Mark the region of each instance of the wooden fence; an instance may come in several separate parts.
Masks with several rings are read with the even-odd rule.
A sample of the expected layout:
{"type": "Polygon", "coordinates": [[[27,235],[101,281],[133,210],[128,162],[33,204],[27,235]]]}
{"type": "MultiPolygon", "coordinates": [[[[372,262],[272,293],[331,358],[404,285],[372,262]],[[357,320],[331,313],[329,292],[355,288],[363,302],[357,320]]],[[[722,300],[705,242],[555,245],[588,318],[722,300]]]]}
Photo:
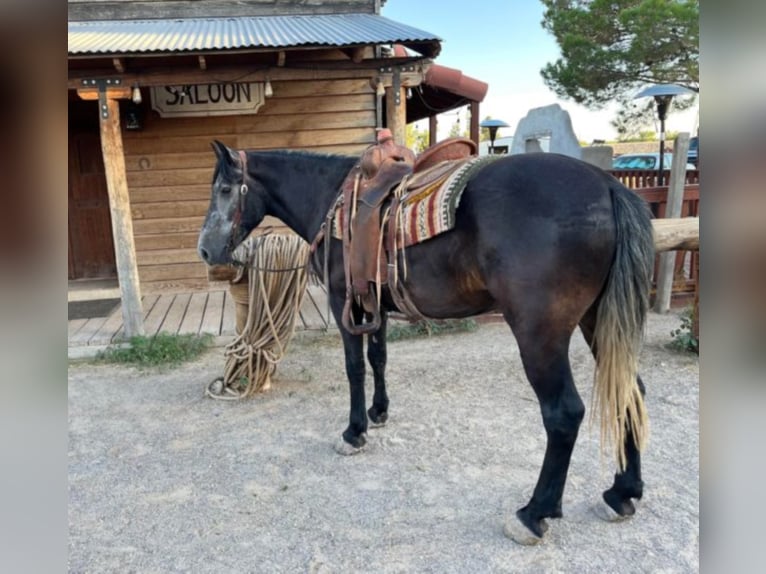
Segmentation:
{"type": "MultiPolygon", "coordinates": [[[[657,170],[636,170],[607,170],[627,187],[634,189],[639,189],[653,187],[657,187],[657,170]]],[[[699,170],[687,170],[685,181],[687,185],[699,183],[699,170]]],[[[667,183],[670,177],[670,170],[664,170],[663,175],[663,181],[667,183]]]]}
{"type": "MultiPolygon", "coordinates": [[[[611,174],[647,201],[655,218],[664,218],[666,214],[668,190],[667,186],[656,187],[657,171],[641,170],[611,170],[611,174]]],[[[671,302],[672,307],[683,307],[693,302],[696,287],[699,276],[699,251],[677,251],[671,302]]],[[[688,170],[686,174],[686,182],[683,199],[681,217],[698,217],[700,196],[699,187],[699,170],[688,170]]],[[[658,271],[659,255],[655,260],[655,278],[658,271]]],[[[669,180],[669,171],[665,171],[664,181],[669,180]]],[[[656,285],[652,287],[652,297],[654,297],[656,285]]]]}

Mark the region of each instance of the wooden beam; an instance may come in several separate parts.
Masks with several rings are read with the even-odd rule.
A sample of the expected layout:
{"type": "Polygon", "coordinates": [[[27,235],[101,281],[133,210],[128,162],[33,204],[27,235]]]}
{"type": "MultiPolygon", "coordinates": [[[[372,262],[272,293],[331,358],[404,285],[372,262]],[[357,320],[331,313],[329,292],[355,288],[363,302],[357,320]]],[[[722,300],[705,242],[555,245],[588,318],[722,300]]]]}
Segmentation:
{"type": "Polygon", "coordinates": [[[353,63],[361,63],[364,58],[365,48],[363,47],[357,47],[353,48],[342,49],[343,53],[349,57],[353,63]]]}
{"type": "Polygon", "coordinates": [[[206,70],[207,68],[206,60],[204,55],[199,55],[198,57],[199,67],[202,71],[206,70]]]}
{"type": "MultiPolygon", "coordinates": [[[[304,68],[273,68],[269,70],[255,70],[250,67],[236,66],[216,67],[213,79],[210,70],[200,70],[195,67],[169,67],[144,70],[140,73],[126,73],[120,76],[123,85],[129,86],[138,83],[143,86],[156,86],[218,82],[250,82],[265,81],[267,74],[272,81],[353,79],[357,78],[382,77],[385,85],[391,85],[392,73],[379,71],[383,68],[393,69],[397,62],[392,58],[390,62],[383,60],[373,60],[367,59],[362,68],[350,61],[312,62],[303,63],[304,68]]],[[[69,70],[68,89],[82,89],[82,79],[91,78],[110,78],[110,70],[69,70]]],[[[421,61],[407,64],[413,67],[413,71],[404,71],[401,75],[401,84],[405,86],[416,86],[422,82],[425,67],[421,61]]]]}
{"type": "Polygon", "coordinates": [[[429,146],[434,146],[437,142],[438,116],[432,114],[429,118],[429,146]]]}
{"type": "Polygon", "coordinates": [[[480,131],[479,127],[480,109],[479,102],[475,101],[471,101],[470,106],[470,124],[469,137],[476,145],[478,151],[480,140],[480,131]]]}
{"type": "Polygon", "coordinates": [[[113,58],[112,61],[114,66],[117,71],[117,72],[121,74],[125,72],[125,67],[122,59],[120,58],[113,58]]]}
{"type": "Polygon", "coordinates": [[[277,54],[277,66],[280,67],[284,67],[286,60],[286,51],[284,50],[280,50],[277,54]]]}
{"type": "Polygon", "coordinates": [[[112,224],[112,228],[119,285],[121,293],[124,333],[127,338],[144,334],[143,315],[139,281],[127,181],[118,101],[110,98],[104,98],[99,109],[100,133],[112,224]]]}
{"type": "Polygon", "coordinates": [[[387,126],[391,131],[393,136],[394,142],[401,145],[405,145],[406,135],[406,88],[402,86],[397,89],[393,87],[386,88],[386,116],[387,126]]]}
{"type": "Polygon", "coordinates": [[[657,253],[678,250],[699,250],[699,217],[685,217],[687,218],[656,219],[652,221],[655,250],[657,253]]]}
{"type": "MultiPolygon", "coordinates": [[[[121,87],[113,87],[107,88],[106,94],[109,99],[131,99],[131,88],[128,86],[123,86],[121,87]]],[[[99,92],[97,88],[82,88],[77,90],[78,96],[83,100],[88,100],[93,101],[99,99],[99,92]]]]}
{"type": "MultiPolygon", "coordinates": [[[[672,165],[671,167],[665,218],[680,218],[682,209],[685,181],[687,157],[690,137],[688,132],[681,132],[675,139],[672,165]]],[[[671,299],[675,268],[676,254],[672,252],[661,253],[658,267],[656,296],[655,303],[655,312],[662,313],[669,311],[671,299]]]]}

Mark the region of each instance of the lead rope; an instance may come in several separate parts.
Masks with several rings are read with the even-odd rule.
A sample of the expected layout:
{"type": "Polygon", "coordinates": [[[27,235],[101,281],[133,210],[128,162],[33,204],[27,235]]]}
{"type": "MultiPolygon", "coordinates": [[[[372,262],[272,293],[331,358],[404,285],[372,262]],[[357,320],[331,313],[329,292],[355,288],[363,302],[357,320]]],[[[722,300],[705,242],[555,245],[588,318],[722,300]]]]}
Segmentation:
{"type": "Polygon", "coordinates": [[[206,395],[217,400],[240,400],[270,388],[272,375],[283,358],[294,333],[295,322],[306,290],[308,275],[307,264],[296,266],[293,262],[308,259],[308,246],[299,236],[276,234],[247,239],[235,252],[236,259],[244,262],[248,275],[247,303],[248,309],[245,323],[235,339],[225,347],[226,362],[223,376],[212,381],[206,389],[206,395]]]}

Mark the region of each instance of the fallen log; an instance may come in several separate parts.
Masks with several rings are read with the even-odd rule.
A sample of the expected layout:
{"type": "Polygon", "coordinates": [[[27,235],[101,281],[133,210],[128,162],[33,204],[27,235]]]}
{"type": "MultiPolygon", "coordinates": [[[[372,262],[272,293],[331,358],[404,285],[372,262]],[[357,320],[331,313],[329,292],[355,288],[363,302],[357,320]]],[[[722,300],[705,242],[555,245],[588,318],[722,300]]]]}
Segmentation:
{"type": "Polygon", "coordinates": [[[662,252],[680,250],[699,250],[699,217],[687,217],[685,218],[676,218],[656,219],[652,220],[655,249],[656,252],[662,252]]]}

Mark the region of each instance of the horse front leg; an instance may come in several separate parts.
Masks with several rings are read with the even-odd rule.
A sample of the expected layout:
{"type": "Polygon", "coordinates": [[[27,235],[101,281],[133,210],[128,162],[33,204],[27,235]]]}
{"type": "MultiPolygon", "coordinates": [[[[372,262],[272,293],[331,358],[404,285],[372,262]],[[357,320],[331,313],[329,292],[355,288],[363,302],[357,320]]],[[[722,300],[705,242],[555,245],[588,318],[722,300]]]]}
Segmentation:
{"type": "Polygon", "coordinates": [[[386,332],[387,324],[387,314],[385,310],[381,310],[381,324],[378,331],[368,335],[367,357],[373,371],[374,383],[374,393],[372,405],[367,412],[373,427],[383,426],[387,422],[389,401],[387,394],[385,380],[385,370],[387,359],[386,332]]]}
{"type": "MultiPolygon", "coordinates": [[[[363,350],[363,335],[353,335],[341,326],[341,319],[344,301],[344,296],[333,291],[330,296],[331,309],[341,334],[344,348],[346,372],[349,384],[350,398],[350,406],[349,425],[342,434],[342,440],[336,444],[336,451],[341,454],[348,455],[358,453],[366,443],[366,433],[368,424],[367,415],[365,411],[365,364],[363,350]]],[[[358,324],[361,320],[363,313],[357,305],[353,305],[354,321],[358,324]]]]}

